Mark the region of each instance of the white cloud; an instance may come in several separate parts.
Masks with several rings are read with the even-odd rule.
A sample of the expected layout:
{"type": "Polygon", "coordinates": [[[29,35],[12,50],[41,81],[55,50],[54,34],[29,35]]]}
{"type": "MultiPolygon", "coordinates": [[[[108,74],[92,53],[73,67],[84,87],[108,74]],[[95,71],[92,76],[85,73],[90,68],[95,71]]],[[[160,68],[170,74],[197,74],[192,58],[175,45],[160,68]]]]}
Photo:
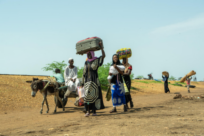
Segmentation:
{"type": "Polygon", "coordinates": [[[153,35],[158,34],[163,34],[161,35],[165,34],[170,35],[182,32],[184,32],[196,29],[203,28],[204,28],[204,15],[200,15],[202,16],[198,16],[194,18],[181,22],[165,26],[159,27],[149,33],[153,35]]]}

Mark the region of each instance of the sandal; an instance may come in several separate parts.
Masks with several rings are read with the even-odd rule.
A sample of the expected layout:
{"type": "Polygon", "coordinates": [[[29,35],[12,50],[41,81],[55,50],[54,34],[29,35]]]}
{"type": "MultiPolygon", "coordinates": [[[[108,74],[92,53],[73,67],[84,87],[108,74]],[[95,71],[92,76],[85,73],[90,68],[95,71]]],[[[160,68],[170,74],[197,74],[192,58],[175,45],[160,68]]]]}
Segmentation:
{"type": "Polygon", "coordinates": [[[113,109],[109,112],[112,113],[117,112],[117,110],[115,109],[113,109]]]}
{"type": "Polygon", "coordinates": [[[91,114],[87,113],[83,116],[87,117],[91,114]]]}
{"type": "Polygon", "coordinates": [[[95,113],[93,113],[92,116],[97,116],[97,114],[95,113]]]}
{"type": "Polygon", "coordinates": [[[124,107],[124,112],[127,112],[127,108],[125,104],[124,107]]]}

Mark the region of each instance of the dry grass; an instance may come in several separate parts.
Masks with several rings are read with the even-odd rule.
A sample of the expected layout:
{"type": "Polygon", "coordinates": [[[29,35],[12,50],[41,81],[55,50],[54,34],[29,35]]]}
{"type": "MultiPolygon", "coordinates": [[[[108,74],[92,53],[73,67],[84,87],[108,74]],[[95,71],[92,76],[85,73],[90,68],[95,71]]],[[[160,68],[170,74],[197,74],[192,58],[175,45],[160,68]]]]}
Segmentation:
{"type": "MultiPolygon", "coordinates": [[[[33,77],[29,76],[13,76],[1,75],[0,78],[0,104],[1,102],[0,108],[2,111],[18,109],[29,108],[39,107],[40,106],[42,101],[42,97],[40,93],[37,93],[37,94],[36,98],[32,98],[31,95],[31,88],[29,83],[26,83],[27,80],[32,80],[33,77]]],[[[34,78],[37,78],[42,79],[46,77],[39,77],[35,76],[34,78]]],[[[52,99],[51,101],[53,102],[53,98],[49,97],[48,99],[52,99]]],[[[49,101],[51,100],[47,100],[49,101]]]]}

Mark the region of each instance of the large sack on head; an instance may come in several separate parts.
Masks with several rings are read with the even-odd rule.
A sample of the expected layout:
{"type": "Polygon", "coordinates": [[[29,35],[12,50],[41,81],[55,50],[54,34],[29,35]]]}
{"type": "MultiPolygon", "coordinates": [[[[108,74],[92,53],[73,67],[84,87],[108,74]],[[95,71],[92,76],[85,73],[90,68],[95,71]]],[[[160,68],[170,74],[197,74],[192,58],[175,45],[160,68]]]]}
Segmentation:
{"type": "Polygon", "coordinates": [[[181,79],[180,82],[184,82],[188,76],[189,77],[192,76],[196,74],[196,72],[192,70],[191,72],[190,72],[181,79]]]}
{"type": "Polygon", "coordinates": [[[119,58],[120,60],[124,58],[130,58],[132,56],[132,52],[130,48],[123,48],[116,51],[116,52],[119,56],[119,58]]]}
{"type": "Polygon", "coordinates": [[[163,75],[169,77],[169,73],[167,71],[163,71],[162,74],[163,75]]]}
{"type": "Polygon", "coordinates": [[[99,45],[100,42],[102,42],[102,39],[98,37],[90,37],[92,38],[88,38],[80,41],[76,43],[76,54],[78,54],[82,55],[88,52],[89,51],[97,51],[101,49],[99,45]]]}

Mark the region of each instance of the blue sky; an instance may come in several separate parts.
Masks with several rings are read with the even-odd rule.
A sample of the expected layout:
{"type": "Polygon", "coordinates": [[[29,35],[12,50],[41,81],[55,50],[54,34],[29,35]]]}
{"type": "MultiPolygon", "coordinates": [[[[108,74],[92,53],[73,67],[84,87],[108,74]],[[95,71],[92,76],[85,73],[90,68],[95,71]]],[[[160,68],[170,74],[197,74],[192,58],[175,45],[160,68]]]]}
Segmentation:
{"type": "MultiPolygon", "coordinates": [[[[82,67],[87,56],[76,55],[76,51],[75,46],[78,41],[88,37],[97,36],[103,39],[106,54],[105,63],[110,62],[114,53],[121,48],[131,48],[133,53],[132,57],[128,60],[133,67],[133,72],[135,76],[142,75],[147,77],[147,74],[152,73],[155,79],[160,79],[162,71],[169,71],[170,75],[177,78],[183,76],[192,70],[197,72],[196,76],[198,80],[204,80],[204,66],[203,62],[204,54],[204,1],[202,0],[149,0],[141,1],[143,0],[94,0],[62,0],[58,1],[54,0],[0,0],[0,60],[1,64],[0,71],[1,74],[20,74],[49,75],[53,72],[46,72],[41,69],[48,63],[65,60],[67,62],[70,57],[74,57],[76,66],[82,67]]],[[[100,56],[102,52],[98,51],[95,56],[100,56]]]]}

